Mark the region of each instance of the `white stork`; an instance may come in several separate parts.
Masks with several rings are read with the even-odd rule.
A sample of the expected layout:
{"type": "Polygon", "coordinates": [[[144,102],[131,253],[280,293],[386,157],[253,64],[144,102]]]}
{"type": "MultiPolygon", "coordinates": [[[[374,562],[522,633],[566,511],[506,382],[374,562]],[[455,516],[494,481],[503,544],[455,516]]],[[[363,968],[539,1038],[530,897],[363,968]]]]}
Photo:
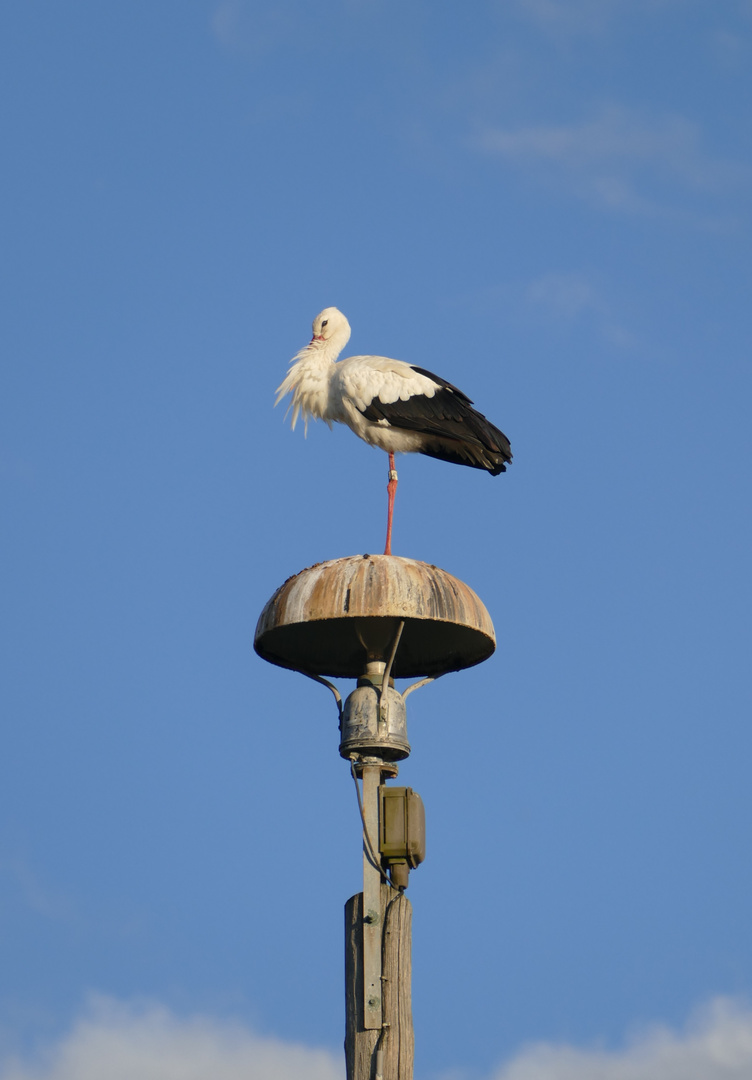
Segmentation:
{"type": "Polygon", "coordinates": [[[391,555],[392,520],[397,480],[394,453],[416,452],[466,466],[487,470],[493,477],[504,471],[513,457],[507,437],[472,407],[472,401],[452,384],[426,370],[402,361],[379,356],[357,355],[335,362],[352,334],[347,318],[335,307],[327,307],[314,319],[312,341],[293,357],[288,375],[278,389],[275,405],[290,392],[293,430],[302,412],[307,430],[308,418],[344,423],[365,442],[385,450],[389,456],[388,511],[385,555],[391,555]]]}

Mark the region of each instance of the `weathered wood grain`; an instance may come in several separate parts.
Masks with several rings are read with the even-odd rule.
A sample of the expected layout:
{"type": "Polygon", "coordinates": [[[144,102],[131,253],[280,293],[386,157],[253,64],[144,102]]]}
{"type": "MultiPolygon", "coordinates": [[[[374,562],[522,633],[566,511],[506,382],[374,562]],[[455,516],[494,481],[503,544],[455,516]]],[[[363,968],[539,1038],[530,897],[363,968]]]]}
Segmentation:
{"type": "Polygon", "coordinates": [[[382,910],[386,911],[384,922],[382,963],[383,977],[383,1034],[376,1030],[366,1030],[363,1025],[363,898],[361,893],[349,899],[345,908],[346,954],[345,958],[346,1020],[345,1052],[347,1069],[347,1080],[376,1080],[377,1050],[383,1051],[383,1080],[413,1080],[414,1044],[411,1001],[411,943],[412,907],[407,897],[384,885],[382,889],[382,910]]]}

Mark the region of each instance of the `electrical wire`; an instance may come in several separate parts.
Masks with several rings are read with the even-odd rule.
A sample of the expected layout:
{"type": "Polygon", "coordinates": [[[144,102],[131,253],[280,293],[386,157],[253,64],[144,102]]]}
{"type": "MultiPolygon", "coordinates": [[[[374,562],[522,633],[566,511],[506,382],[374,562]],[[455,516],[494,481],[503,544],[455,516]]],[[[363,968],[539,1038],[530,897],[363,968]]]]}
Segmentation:
{"type": "Polygon", "coordinates": [[[388,661],[383,675],[382,688],[382,698],[388,683],[396,654],[405,625],[404,619],[399,623],[388,661]]]}
{"type": "Polygon", "coordinates": [[[385,697],[389,686],[389,679],[396,654],[405,625],[404,619],[399,623],[391,650],[390,655],[383,674],[381,689],[379,696],[379,720],[386,720],[387,715],[388,701],[385,697]]]}
{"type": "Polygon", "coordinates": [[[372,864],[379,872],[384,882],[397,892],[402,892],[392,882],[383,868],[380,857],[376,854],[377,853],[367,827],[361,794],[356,773],[354,760],[350,758],[350,770],[355,784],[359,810],[363,827],[364,845],[367,854],[372,864]]]}

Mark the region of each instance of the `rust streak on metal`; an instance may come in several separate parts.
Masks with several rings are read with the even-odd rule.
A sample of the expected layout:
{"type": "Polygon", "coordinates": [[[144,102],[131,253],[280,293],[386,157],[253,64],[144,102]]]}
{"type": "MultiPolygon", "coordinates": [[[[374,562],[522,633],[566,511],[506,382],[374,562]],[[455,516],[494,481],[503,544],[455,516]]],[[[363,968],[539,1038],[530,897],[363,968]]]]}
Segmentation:
{"type": "Polygon", "coordinates": [[[288,579],[264,608],[256,630],[255,646],[259,654],[274,663],[322,674],[357,674],[352,665],[361,665],[366,655],[375,658],[397,621],[405,620],[406,626],[395,667],[397,677],[437,673],[469,666],[489,657],[496,645],[493,624],[483,604],[468,586],[439,568],[411,559],[392,556],[354,556],[317,564],[288,579]],[[327,657],[327,634],[331,648],[327,657]]]}

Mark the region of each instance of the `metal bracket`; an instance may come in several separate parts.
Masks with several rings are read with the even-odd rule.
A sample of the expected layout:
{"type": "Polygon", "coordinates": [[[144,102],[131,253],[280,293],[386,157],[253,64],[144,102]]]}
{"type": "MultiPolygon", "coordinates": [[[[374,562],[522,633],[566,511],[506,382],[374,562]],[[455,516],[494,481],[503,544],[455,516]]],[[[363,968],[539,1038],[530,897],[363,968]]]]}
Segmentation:
{"type": "Polygon", "coordinates": [[[410,685],[403,691],[401,695],[404,701],[410,693],[436,680],[442,676],[438,674],[438,676],[426,677],[410,685]]]}
{"type": "Polygon", "coordinates": [[[321,676],[305,671],[300,672],[312,680],[325,686],[331,691],[335,698],[338,710],[339,719],[341,724],[343,708],[341,695],[336,686],[321,676]]]}

